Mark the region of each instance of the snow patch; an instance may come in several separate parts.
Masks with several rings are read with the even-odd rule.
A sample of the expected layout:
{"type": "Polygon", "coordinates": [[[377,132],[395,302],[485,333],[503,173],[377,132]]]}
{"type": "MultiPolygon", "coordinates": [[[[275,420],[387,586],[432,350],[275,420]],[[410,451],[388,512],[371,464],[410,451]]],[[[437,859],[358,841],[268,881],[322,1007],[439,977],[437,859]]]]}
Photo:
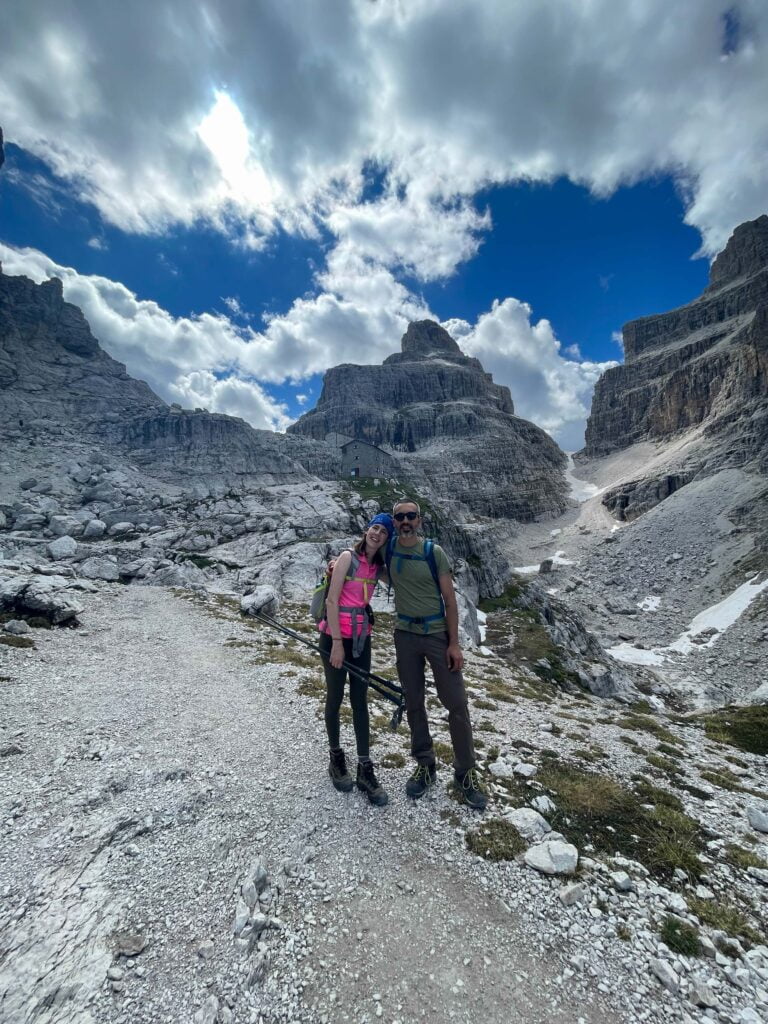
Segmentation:
{"type": "Polygon", "coordinates": [[[476,614],[480,639],[480,643],[483,644],[486,638],[486,631],[487,615],[478,608],[476,610],[476,614]]]}
{"type": "Polygon", "coordinates": [[[659,609],[661,602],[661,597],[656,595],[649,595],[640,602],[639,601],[638,606],[641,610],[654,612],[659,609]]]}
{"type": "Polygon", "coordinates": [[[580,503],[584,502],[594,497],[607,488],[600,488],[595,485],[576,477],[575,472],[575,467],[572,452],[568,457],[567,467],[565,471],[565,477],[570,489],[570,497],[580,503]]]}
{"type": "Polygon", "coordinates": [[[627,643],[623,643],[607,650],[607,653],[617,660],[626,663],[638,665],[661,665],[667,660],[660,651],[648,650],[634,647],[627,643]]]}

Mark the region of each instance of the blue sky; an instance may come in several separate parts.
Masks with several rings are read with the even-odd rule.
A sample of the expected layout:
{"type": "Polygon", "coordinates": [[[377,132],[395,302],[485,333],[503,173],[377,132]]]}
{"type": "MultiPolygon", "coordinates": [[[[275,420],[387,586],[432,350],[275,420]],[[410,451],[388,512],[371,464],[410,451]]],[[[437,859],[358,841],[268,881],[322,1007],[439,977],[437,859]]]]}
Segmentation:
{"type": "Polygon", "coordinates": [[[691,301],[705,286],[709,262],[738,223],[768,210],[767,9],[754,0],[728,4],[699,0],[696,21],[676,18],[673,4],[652,0],[631,10],[600,0],[580,8],[554,0],[528,5],[413,0],[406,8],[392,0],[325,7],[307,3],[299,20],[271,0],[244,12],[218,0],[202,5],[171,0],[162,8],[143,0],[123,11],[91,1],[42,2],[0,13],[0,98],[8,157],[0,179],[0,252],[6,272],[62,276],[66,297],[82,306],[103,346],[166,399],[243,416],[258,427],[280,429],[316,400],[323,369],[341,362],[378,362],[396,348],[408,320],[430,315],[446,324],[462,346],[512,391],[518,413],[546,427],[566,449],[579,448],[594,382],[621,353],[615,337],[624,321],[691,301]]]}

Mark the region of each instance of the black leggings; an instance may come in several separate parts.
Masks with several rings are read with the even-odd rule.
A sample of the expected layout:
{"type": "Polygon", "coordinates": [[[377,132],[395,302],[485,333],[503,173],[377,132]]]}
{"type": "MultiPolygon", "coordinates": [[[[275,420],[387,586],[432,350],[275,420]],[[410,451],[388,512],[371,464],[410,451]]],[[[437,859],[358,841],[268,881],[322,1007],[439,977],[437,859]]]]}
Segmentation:
{"type": "MultiPolygon", "coordinates": [[[[327,687],[325,710],[325,721],[330,748],[340,747],[340,710],[343,699],[345,683],[348,674],[345,668],[335,669],[330,663],[329,657],[332,646],[332,637],[324,632],[320,638],[320,649],[323,654],[323,662],[327,687]]],[[[370,732],[367,693],[369,684],[355,675],[350,675],[349,680],[349,690],[358,757],[369,758],[370,732]]],[[[356,659],[352,655],[352,639],[343,639],[344,661],[367,672],[371,664],[371,642],[368,636],[360,654],[356,659]]]]}

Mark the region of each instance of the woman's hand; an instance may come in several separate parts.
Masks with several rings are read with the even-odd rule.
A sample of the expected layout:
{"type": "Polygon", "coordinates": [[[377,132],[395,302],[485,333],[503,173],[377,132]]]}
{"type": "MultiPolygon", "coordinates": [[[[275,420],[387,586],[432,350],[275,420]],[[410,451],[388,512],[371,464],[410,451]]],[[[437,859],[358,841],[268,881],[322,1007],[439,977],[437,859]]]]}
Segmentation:
{"type": "Polygon", "coordinates": [[[340,669],[344,660],[344,650],[343,641],[339,640],[333,640],[332,647],[329,660],[332,667],[336,669],[340,669]]]}

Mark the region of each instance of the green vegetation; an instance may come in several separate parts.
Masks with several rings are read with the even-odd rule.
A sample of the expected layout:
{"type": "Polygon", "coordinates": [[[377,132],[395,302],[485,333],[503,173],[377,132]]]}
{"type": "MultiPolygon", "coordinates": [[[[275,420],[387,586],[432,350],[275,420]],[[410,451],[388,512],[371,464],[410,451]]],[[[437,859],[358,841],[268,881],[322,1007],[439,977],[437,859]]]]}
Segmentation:
{"type": "Polygon", "coordinates": [[[678,918],[668,915],[664,920],[660,929],[660,935],[663,941],[671,950],[686,956],[701,956],[702,948],[698,929],[678,918]]]}
{"type": "Polygon", "coordinates": [[[682,743],[671,731],[654,718],[644,714],[638,714],[630,712],[619,719],[616,723],[618,727],[626,730],[643,731],[652,734],[658,739],[670,744],[678,744],[682,743]]]}
{"type": "Polygon", "coordinates": [[[448,765],[452,765],[454,760],[454,755],[452,746],[448,743],[447,743],[436,740],[433,743],[433,748],[436,759],[448,765]]]}
{"type": "Polygon", "coordinates": [[[751,925],[749,919],[736,907],[721,900],[705,900],[695,896],[689,896],[687,900],[690,911],[704,923],[715,929],[726,932],[730,936],[745,940],[748,945],[759,945],[765,941],[763,936],[751,925]]]}
{"type": "Polygon", "coordinates": [[[406,757],[402,754],[398,752],[390,752],[381,757],[381,766],[387,768],[402,768],[406,765],[407,761],[406,757]]]}
{"type": "Polygon", "coordinates": [[[508,585],[500,596],[492,598],[483,599],[478,606],[479,610],[487,614],[499,611],[509,610],[517,607],[517,601],[524,592],[525,585],[520,577],[516,577],[514,581],[508,585]]]}
{"type": "Polygon", "coordinates": [[[752,850],[748,850],[734,843],[728,843],[724,850],[724,859],[731,865],[737,868],[745,871],[750,867],[768,869],[768,862],[756,854],[752,850]]]}
{"type": "Polygon", "coordinates": [[[33,639],[27,636],[8,634],[2,634],[0,637],[0,644],[7,646],[21,649],[30,648],[34,648],[35,644],[33,639]]]}
{"type": "Polygon", "coordinates": [[[768,706],[755,705],[747,707],[731,707],[719,709],[699,716],[694,720],[703,725],[706,735],[710,740],[758,755],[768,755],[768,706]]]}
{"type": "Polygon", "coordinates": [[[497,710],[497,704],[489,700],[481,698],[475,698],[473,701],[473,706],[480,710],[491,710],[489,711],[497,710]]]}
{"type": "Polygon", "coordinates": [[[677,867],[693,878],[699,877],[703,869],[697,855],[703,848],[703,840],[696,822],[678,809],[670,795],[646,782],[641,783],[639,790],[628,789],[612,779],[563,762],[543,762],[537,779],[546,789],[553,793],[558,810],[550,819],[552,826],[581,848],[590,842],[596,850],[612,854],[618,852],[642,862],[656,877],[670,879],[677,867]],[[653,805],[650,809],[644,803],[653,805]]]}
{"type": "Polygon", "coordinates": [[[478,827],[467,832],[465,838],[466,844],[470,851],[485,859],[495,862],[513,860],[527,848],[527,844],[515,827],[503,819],[491,819],[484,822],[478,827]]]}
{"type": "Polygon", "coordinates": [[[682,803],[678,797],[666,790],[653,784],[641,776],[634,778],[634,789],[642,803],[653,804],[659,806],[666,806],[683,813],[684,808],[682,803]]]}

